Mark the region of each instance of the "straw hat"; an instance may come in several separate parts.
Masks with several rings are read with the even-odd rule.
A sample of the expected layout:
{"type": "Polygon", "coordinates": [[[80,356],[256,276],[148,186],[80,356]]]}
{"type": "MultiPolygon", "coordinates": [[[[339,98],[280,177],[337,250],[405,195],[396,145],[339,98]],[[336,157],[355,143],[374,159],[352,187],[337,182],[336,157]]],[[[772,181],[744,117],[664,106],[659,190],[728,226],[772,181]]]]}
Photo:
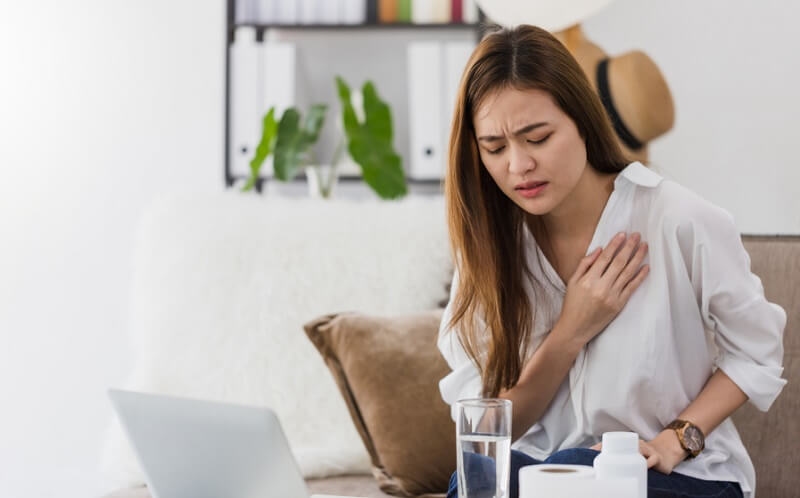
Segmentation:
{"type": "Polygon", "coordinates": [[[614,0],[476,0],[476,2],[485,15],[491,20],[505,27],[511,27],[521,24],[532,24],[551,32],[558,32],[582,22],[601,10],[614,0]]]}

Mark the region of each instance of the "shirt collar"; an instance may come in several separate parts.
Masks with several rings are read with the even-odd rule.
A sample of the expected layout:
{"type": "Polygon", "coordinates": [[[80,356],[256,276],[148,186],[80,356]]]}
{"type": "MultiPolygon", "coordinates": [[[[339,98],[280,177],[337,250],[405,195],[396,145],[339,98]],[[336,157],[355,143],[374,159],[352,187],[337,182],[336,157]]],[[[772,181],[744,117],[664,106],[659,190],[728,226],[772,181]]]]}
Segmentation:
{"type": "Polygon", "coordinates": [[[615,180],[615,188],[619,188],[622,181],[626,181],[634,184],[650,188],[658,186],[663,178],[657,173],[643,165],[642,163],[636,161],[631,163],[622,170],[615,180]]]}

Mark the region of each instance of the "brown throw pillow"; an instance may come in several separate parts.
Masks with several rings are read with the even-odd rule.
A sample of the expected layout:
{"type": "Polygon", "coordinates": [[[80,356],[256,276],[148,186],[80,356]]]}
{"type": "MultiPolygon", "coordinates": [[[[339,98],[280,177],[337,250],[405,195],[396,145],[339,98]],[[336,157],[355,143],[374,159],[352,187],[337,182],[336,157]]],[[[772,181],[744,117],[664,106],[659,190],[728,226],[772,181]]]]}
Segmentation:
{"type": "Polygon", "coordinates": [[[323,316],[305,325],[306,332],[324,358],[346,402],[355,425],[371,458],[374,475],[382,492],[400,496],[414,496],[446,492],[450,476],[456,469],[455,432],[448,405],[439,396],[438,381],[450,371],[436,346],[441,310],[398,317],[379,317],[353,313],[323,316]]]}

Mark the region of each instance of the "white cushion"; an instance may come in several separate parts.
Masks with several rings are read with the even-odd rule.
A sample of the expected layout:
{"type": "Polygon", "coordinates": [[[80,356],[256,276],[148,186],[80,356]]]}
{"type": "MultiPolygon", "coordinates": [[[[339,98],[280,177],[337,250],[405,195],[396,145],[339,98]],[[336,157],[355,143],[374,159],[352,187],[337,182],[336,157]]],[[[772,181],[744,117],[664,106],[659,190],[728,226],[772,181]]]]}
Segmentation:
{"type": "MultiPolygon", "coordinates": [[[[130,329],[134,368],[125,388],[216,400],[269,406],[277,412],[305,478],[369,471],[369,460],[331,375],[301,326],[321,314],[357,310],[375,314],[399,314],[431,309],[448,296],[445,289],[452,271],[441,197],[410,198],[400,201],[319,200],[274,198],[228,193],[202,197],[174,197],[157,202],[143,217],[135,251],[130,329]]],[[[109,429],[104,460],[105,476],[119,487],[143,483],[142,473],[116,421],[109,429]]]]}

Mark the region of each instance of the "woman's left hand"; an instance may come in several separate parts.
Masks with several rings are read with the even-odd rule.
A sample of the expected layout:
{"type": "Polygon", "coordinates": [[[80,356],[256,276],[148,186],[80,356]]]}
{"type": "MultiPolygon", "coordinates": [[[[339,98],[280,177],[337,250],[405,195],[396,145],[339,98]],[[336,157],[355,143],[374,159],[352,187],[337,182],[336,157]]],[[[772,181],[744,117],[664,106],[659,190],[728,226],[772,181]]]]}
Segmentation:
{"type": "MultiPolygon", "coordinates": [[[[685,459],[687,455],[686,451],[682,448],[676,434],[673,430],[664,430],[649,442],[641,440],[639,444],[640,452],[647,460],[647,467],[665,474],[670,474],[675,467],[685,459]]],[[[603,444],[599,443],[591,447],[592,449],[601,450],[603,444]]]]}

